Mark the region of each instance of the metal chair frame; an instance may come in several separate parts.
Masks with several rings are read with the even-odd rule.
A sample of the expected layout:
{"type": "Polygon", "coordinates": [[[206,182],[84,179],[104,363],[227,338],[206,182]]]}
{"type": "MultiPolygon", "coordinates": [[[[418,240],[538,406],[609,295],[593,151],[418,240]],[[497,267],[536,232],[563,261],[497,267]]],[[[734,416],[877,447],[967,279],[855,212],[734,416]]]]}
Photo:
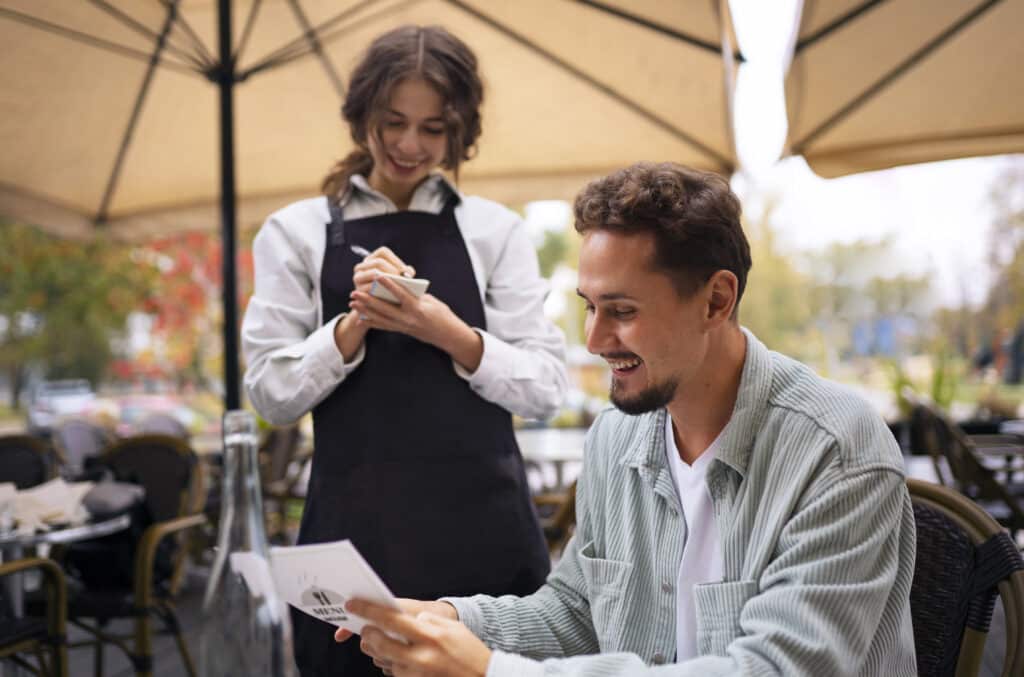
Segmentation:
{"type": "Polygon", "coordinates": [[[31,570],[42,571],[44,588],[46,592],[46,619],[45,634],[22,638],[5,645],[0,645],[0,659],[10,660],[19,667],[40,676],[66,677],[68,673],[66,624],[67,620],[67,591],[64,573],[56,563],[47,559],[31,557],[0,564],[0,578],[22,574],[31,570]],[[27,652],[34,653],[38,665],[34,665],[21,655],[27,652]]]}

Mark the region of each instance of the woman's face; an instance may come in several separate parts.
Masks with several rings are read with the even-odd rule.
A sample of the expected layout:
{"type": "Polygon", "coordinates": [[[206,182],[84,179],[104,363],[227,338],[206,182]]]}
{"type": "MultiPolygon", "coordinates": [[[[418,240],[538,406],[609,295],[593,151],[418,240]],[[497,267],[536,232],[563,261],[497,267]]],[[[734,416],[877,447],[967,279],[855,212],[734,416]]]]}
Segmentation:
{"type": "Polygon", "coordinates": [[[369,180],[371,186],[389,196],[397,203],[406,201],[415,187],[436,167],[444,160],[447,148],[447,133],[443,118],[444,101],[438,92],[423,79],[404,79],[393,89],[389,104],[380,117],[379,138],[374,132],[369,134],[368,144],[374,163],[369,180]]]}

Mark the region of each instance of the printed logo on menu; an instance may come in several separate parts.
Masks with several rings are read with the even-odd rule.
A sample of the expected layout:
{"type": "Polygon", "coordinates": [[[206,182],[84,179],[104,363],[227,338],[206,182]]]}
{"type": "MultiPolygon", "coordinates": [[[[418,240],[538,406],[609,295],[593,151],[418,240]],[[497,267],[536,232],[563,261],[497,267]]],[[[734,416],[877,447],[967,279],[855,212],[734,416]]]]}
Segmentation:
{"type": "Polygon", "coordinates": [[[322,620],[329,622],[347,621],[348,617],[343,607],[346,600],[340,593],[314,585],[301,592],[301,601],[303,610],[322,620]]]}

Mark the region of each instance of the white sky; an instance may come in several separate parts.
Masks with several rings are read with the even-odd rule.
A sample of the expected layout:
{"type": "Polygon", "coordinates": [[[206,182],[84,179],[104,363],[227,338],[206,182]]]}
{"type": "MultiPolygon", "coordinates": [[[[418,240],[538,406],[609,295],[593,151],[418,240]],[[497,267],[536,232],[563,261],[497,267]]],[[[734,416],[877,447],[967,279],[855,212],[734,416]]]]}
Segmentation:
{"type": "MultiPolygon", "coordinates": [[[[990,276],[984,260],[991,219],[988,195],[994,177],[1009,160],[1002,158],[976,158],[912,166],[828,180],[817,177],[800,157],[777,160],[785,138],[786,125],[783,98],[783,63],[795,24],[797,0],[730,0],[737,34],[746,59],[738,76],[736,99],[736,142],[743,170],[732,182],[750,216],[759,215],[763,198],[774,198],[778,203],[773,223],[781,235],[781,245],[793,251],[821,248],[830,242],[880,238],[894,234],[893,272],[931,273],[937,301],[952,306],[965,299],[977,304],[986,294],[990,276]]],[[[568,223],[567,205],[547,202],[529,206],[527,218],[539,242],[544,229],[568,223]]]]}
{"type": "Polygon", "coordinates": [[[759,212],[760,199],[770,196],[780,200],[774,223],[783,236],[783,245],[800,249],[819,248],[830,242],[895,235],[896,257],[906,272],[932,271],[932,281],[941,302],[955,305],[966,295],[971,302],[982,300],[990,280],[984,259],[991,218],[988,195],[993,178],[1007,162],[1007,158],[977,158],[912,166],[828,180],[817,177],[800,157],[776,161],[784,141],[786,127],[783,94],[784,59],[795,23],[797,0],[730,0],[737,34],[747,62],[741,66],[736,96],[736,145],[744,171],[733,182],[751,216],[759,212]]]}

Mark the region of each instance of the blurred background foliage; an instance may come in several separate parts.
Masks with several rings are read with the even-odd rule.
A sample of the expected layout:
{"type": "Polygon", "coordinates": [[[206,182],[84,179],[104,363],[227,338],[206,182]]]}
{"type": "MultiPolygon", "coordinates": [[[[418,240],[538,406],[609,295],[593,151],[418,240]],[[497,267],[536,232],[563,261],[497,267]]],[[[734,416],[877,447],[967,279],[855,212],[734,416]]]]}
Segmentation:
{"type": "MultiPolygon", "coordinates": [[[[767,199],[743,218],[754,260],[739,319],[770,347],[807,363],[827,376],[885,395],[895,416],[901,388],[909,386],[948,407],[960,401],[967,414],[1015,415],[1024,397],[1021,386],[1024,333],[1024,159],[1010,161],[992,187],[990,197],[996,216],[989,229],[976,225],[977,237],[986,239],[992,283],[981,302],[939,300],[933,281],[949,271],[934,269],[909,274],[890,237],[837,241],[815,250],[798,250],[785,245],[775,200],[767,199]]],[[[206,393],[213,403],[222,391],[220,241],[216,232],[195,232],[132,245],[98,236],[87,241],[60,240],[37,228],[15,223],[0,223],[0,387],[6,386],[10,408],[17,409],[29,381],[67,377],[88,378],[96,387],[206,393]]],[[[541,273],[551,280],[552,292],[545,309],[566,333],[575,388],[569,411],[558,416],[566,425],[584,423],[606,396],[607,376],[603,362],[588,356],[583,346],[585,312],[575,293],[575,271],[580,241],[566,209],[563,222],[534,233],[541,273]]],[[[240,237],[238,268],[240,307],[244,308],[252,287],[251,230],[240,237]]]]}

